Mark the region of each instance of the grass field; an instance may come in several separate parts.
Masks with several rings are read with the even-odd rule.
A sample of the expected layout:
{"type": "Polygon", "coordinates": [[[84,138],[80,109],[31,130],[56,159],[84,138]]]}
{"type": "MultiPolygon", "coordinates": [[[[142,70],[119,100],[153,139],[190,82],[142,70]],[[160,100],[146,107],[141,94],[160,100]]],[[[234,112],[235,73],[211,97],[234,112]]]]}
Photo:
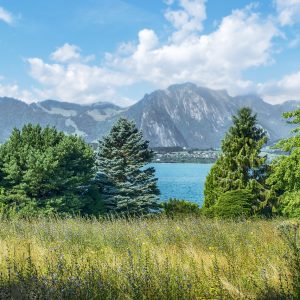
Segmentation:
{"type": "Polygon", "coordinates": [[[275,220],[271,221],[257,220],[240,222],[207,220],[199,218],[175,220],[165,218],[125,220],[86,220],[81,218],[67,219],[54,218],[28,221],[24,220],[0,220],[0,299],[225,299],[297,299],[300,295],[300,264],[299,241],[299,223],[292,221],[275,220]]]}

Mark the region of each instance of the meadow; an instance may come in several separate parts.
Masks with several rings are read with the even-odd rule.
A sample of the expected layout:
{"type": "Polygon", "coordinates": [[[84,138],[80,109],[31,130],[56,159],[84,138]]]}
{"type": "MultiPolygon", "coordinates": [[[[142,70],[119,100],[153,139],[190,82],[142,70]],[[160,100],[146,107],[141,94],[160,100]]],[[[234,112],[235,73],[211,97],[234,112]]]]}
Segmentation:
{"type": "Polygon", "coordinates": [[[299,222],[291,220],[251,220],[239,221],[212,220],[195,217],[173,219],[164,217],[132,219],[97,219],[45,217],[29,220],[15,218],[7,219],[3,218],[0,222],[0,299],[190,299],[297,299],[300,295],[300,279],[299,222]]]}

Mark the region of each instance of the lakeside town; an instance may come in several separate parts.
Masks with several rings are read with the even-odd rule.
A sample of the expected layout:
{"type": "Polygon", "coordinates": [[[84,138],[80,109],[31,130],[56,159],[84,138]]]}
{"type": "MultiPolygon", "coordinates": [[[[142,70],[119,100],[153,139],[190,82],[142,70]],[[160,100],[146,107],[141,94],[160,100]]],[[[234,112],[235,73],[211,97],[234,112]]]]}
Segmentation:
{"type": "MultiPolygon", "coordinates": [[[[159,147],[151,149],[155,152],[155,156],[152,162],[159,163],[214,163],[219,157],[221,153],[221,149],[216,149],[212,148],[208,149],[189,149],[185,147],[159,147]]],[[[261,155],[267,155],[268,161],[272,161],[275,157],[283,153],[282,152],[272,148],[272,146],[267,146],[262,149],[261,155]]]]}

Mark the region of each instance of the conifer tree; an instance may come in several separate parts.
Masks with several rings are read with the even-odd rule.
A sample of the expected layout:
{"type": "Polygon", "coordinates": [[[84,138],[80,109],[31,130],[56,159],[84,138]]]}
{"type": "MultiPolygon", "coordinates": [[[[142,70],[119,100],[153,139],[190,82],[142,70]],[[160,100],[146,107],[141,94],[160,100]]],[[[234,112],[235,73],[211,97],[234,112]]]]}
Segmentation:
{"type": "Polygon", "coordinates": [[[292,217],[300,217],[300,133],[300,108],[294,111],[285,113],[282,116],[287,119],[289,124],[297,125],[298,126],[290,132],[294,135],[282,140],[274,147],[283,151],[289,155],[282,155],[273,161],[271,167],[272,171],[270,177],[268,178],[268,182],[279,198],[279,202],[280,208],[283,214],[292,217]]]}
{"type": "Polygon", "coordinates": [[[107,211],[122,213],[148,213],[153,209],[157,209],[158,205],[158,199],[159,191],[157,187],[157,179],[154,177],[155,171],[153,167],[144,167],[151,162],[154,154],[148,147],[148,141],[144,141],[142,133],[136,127],[134,123],[122,117],[115,123],[110,132],[99,144],[98,158],[99,166],[99,170],[98,179],[102,186],[103,199],[105,203],[107,211]]]}
{"type": "Polygon", "coordinates": [[[43,129],[41,126],[28,124],[21,129],[14,129],[9,139],[0,148],[0,205],[11,206],[16,207],[18,211],[24,211],[33,213],[39,211],[45,213],[53,212],[64,213],[83,212],[85,207],[90,201],[90,197],[85,195],[91,182],[95,175],[95,156],[91,147],[85,143],[82,139],[76,136],[68,136],[54,128],[47,127],[43,129]]]}
{"type": "Polygon", "coordinates": [[[261,149],[267,140],[266,134],[263,129],[258,126],[256,115],[252,114],[251,108],[243,108],[238,111],[237,116],[233,116],[233,125],[229,130],[222,142],[222,153],[220,157],[212,168],[206,180],[205,187],[205,198],[204,207],[209,208],[216,204],[221,195],[227,191],[240,190],[249,190],[255,196],[257,208],[264,206],[265,196],[265,183],[267,167],[266,162],[266,156],[260,156],[261,149]]]}

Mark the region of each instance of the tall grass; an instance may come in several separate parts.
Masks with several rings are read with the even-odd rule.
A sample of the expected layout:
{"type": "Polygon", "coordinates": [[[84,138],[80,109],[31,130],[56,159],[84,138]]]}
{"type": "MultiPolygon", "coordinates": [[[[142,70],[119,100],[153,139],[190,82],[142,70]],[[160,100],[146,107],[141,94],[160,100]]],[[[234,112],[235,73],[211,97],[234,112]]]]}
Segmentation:
{"type": "Polygon", "coordinates": [[[294,221],[268,220],[245,221],[241,222],[209,220],[198,218],[191,218],[176,220],[161,217],[156,219],[108,220],[91,220],[80,218],[43,218],[31,220],[13,219],[0,221],[0,299],[225,299],[296,299],[300,294],[299,224],[294,221]]]}

